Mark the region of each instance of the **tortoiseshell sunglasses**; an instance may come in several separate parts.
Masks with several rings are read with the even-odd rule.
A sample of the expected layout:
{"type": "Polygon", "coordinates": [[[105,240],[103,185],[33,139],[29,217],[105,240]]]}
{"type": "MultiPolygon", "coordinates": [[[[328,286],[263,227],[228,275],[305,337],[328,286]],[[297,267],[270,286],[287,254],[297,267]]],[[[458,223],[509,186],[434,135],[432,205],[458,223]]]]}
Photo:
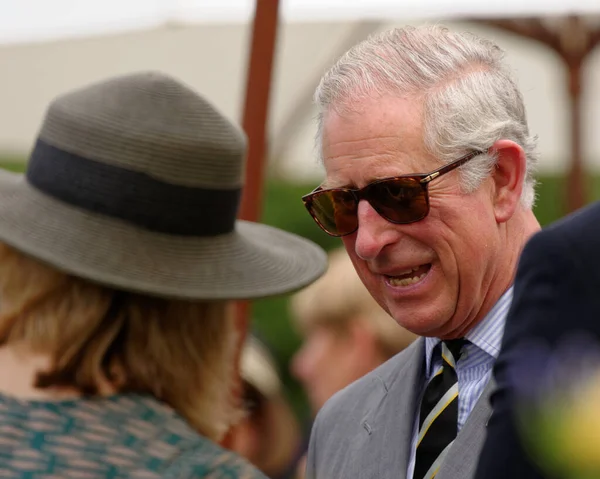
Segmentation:
{"type": "Polygon", "coordinates": [[[386,220],[395,224],[407,224],[419,221],[426,217],[429,212],[428,184],[433,180],[459,167],[484,152],[480,151],[474,151],[430,173],[396,176],[375,181],[359,189],[345,188],[323,189],[319,186],[310,193],[302,197],[305,206],[319,227],[329,235],[337,237],[345,236],[354,233],[358,228],[358,205],[361,200],[365,200],[386,220]]]}

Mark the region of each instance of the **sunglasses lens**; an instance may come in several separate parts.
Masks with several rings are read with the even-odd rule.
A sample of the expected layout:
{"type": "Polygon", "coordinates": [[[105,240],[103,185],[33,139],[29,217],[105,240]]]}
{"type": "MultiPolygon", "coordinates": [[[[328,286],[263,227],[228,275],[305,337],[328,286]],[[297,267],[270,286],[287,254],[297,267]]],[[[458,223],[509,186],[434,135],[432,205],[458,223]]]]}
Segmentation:
{"type": "Polygon", "coordinates": [[[342,236],[353,232],[358,227],[357,218],[357,202],[354,196],[351,192],[343,190],[328,190],[316,192],[310,197],[309,210],[321,227],[329,234],[335,236],[342,236]]]}
{"type": "Polygon", "coordinates": [[[417,179],[411,178],[398,178],[371,184],[369,189],[367,195],[369,202],[378,213],[388,220],[394,223],[403,224],[414,222],[422,219],[427,215],[429,210],[426,189],[417,179]]]}
{"type": "MultiPolygon", "coordinates": [[[[395,178],[372,183],[364,189],[364,197],[379,214],[390,222],[398,224],[406,224],[418,221],[426,217],[429,209],[426,187],[420,183],[418,178],[395,178]]],[[[342,189],[335,189],[331,190],[322,190],[311,194],[305,202],[309,211],[323,230],[333,236],[343,236],[354,232],[358,227],[358,219],[357,215],[358,205],[357,197],[350,191],[342,189]]]]}

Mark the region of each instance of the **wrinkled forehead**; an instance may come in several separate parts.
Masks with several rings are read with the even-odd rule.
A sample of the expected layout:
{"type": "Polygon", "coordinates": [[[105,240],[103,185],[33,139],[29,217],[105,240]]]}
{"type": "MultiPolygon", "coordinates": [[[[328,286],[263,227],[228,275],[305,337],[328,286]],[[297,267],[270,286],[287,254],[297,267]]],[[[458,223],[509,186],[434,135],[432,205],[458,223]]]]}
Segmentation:
{"type": "Polygon", "coordinates": [[[423,136],[422,102],[401,98],[382,98],[377,100],[365,101],[352,111],[338,111],[332,108],[323,115],[321,153],[326,173],[325,187],[352,185],[358,186],[380,178],[405,174],[428,172],[439,165],[426,148],[423,136]]]}
{"type": "Polygon", "coordinates": [[[348,104],[332,105],[323,113],[322,124],[322,142],[323,146],[338,142],[344,135],[353,138],[385,136],[391,134],[395,136],[404,136],[422,132],[423,114],[423,104],[422,100],[387,96],[383,96],[378,98],[364,99],[348,104]]]}

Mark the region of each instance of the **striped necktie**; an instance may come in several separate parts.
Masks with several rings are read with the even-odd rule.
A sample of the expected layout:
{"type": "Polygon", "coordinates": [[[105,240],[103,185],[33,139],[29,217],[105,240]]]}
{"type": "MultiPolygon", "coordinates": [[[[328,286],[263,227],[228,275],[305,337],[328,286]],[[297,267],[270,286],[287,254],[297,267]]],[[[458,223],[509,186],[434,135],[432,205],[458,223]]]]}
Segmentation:
{"type": "Polygon", "coordinates": [[[419,430],[417,442],[415,468],[413,479],[431,479],[435,477],[445,456],[457,435],[458,425],[458,384],[455,364],[466,341],[462,339],[442,341],[437,348],[441,348],[442,366],[431,379],[426,388],[421,403],[419,421],[419,430]]]}

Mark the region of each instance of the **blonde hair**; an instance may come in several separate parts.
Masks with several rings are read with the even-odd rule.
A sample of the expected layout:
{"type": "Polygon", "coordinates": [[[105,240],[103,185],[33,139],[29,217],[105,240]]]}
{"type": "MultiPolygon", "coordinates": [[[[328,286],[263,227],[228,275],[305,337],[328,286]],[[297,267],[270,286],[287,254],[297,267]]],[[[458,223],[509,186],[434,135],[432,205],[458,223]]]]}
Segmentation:
{"type": "Polygon", "coordinates": [[[416,338],[414,334],[399,326],[376,302],[363,284],[356,272],[350,259],[344,249],[337,249],[330,253],[328,271],[320,279],[292,297],[291,304],[292,314],[297,325],[302,332],[308,332],[317,326],[332,327],[344,330],[351,321],[360,320],[371,330],[379,343],[382,354],[388,359],[405,348],[416,338]]]}
{"type": "Polygon", "coordinates": [[[0,344],[23,344],[32,352],[49,356],[52,369],[39,372],[35,386],[40,388],[59,387],[74,388],[86,396],[99,394],[106,382],[118,393],[132,392],[152,395],[175,409],[200,433],[214,440],[219,440],[237,417],[231,392],[233,387],[233,368],[235,353],[235,329],[227,302],[197,302],[169,300],[111,289],[65,274],[29,258],[0,242],[0,344]]]}

